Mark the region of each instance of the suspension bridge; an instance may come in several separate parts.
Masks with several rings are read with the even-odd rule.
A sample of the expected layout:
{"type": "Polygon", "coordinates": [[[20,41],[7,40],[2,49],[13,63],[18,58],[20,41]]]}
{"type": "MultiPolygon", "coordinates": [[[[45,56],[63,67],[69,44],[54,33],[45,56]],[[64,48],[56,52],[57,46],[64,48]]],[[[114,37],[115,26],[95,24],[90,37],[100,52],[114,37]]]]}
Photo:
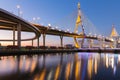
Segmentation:
{"type": "Polygon", "coordinates": [[[44,26],[39,24],[33,23],[31,23],[18,16],[15,15],[5,10],[0,8],[0,29],[3,30],[8,30],[13,31],[13,39],[0,39],[0,41],[11,41],[13,42],[13,46],[15,46],[15,42],[17,42],[17,45],[19,49],[21,46],[21,42],[24,41],[31,41],[32,43],[32,47],[33,45],[33,40],[37,39],[37,46],[39,49],[39,40],[42,35],[43,37],[43,46],[46,46],[46,35],[48,35],[59,36],[60,38],[60,43],[62,48],[63,46],[63,37],[69,37],[73,38],[73,39],[75,43],[75,47],[78,48],[83,48],[85,43],[86,43],[85,41],[89,42],[88,43],[88,48],[91,48],[95,46],[93,46],[96,40],[97,41],[98,41],[97,47],[104,48],[108,47],[111,48],[116,48],[119,41],[119,36],[114,26],[113,27],[111,33],[111,35],[107,37],[100,35],[96,35],[99,33],[94,26],[90,21],[82,12],[80,7],[80,3],[78,3],[78,11],[77,9],[78,13],[75,21],[75,27],[73,32],[66,31],[57,29],[58,28],[53,28],[53,27],[49,25],[50,26],[44,26]],[[21,34],[22,30],[24,32],[30,32],[35,34],[36,35],[32,38],[25,39],[21,39],[21,34]],[[16,35],[15,31],[17,31],[17,39],[15,39],[15,35],[16,35]],[[87,28],[91,29],[89,30],[85,29],[87,28]]]}

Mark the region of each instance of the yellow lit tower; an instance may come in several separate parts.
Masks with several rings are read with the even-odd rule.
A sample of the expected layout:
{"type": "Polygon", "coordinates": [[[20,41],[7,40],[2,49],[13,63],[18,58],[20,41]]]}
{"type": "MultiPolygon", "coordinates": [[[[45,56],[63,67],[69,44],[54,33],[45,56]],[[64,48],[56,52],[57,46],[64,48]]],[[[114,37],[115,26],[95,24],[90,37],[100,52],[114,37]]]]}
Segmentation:
{"type": "Polygon", "coordinates": [[[113,40],[113,48],[116,48],[119,40],[119,35],[113,23],[112,28],[112,30],[110,36],[113,40]]]}
{"type": "MultiPolygon", "coordinates": [[[[84,25],[83,27],[82,22],[81,13],[82,15],[80,8],[80,3],[78,3],[78,15],[76,21],[75,30],[74,28],[74,33],[78,33],[78,27],[80,26],[82,29],[82,33],[79,34],[85,36],[84,29],[84,25]]],[[[77,48],[81,48],[83,46],[84,40],[84,36],[81,43],[81,47],[79,44],[75,36],[74,39],[75,45],[77,48]]]]}

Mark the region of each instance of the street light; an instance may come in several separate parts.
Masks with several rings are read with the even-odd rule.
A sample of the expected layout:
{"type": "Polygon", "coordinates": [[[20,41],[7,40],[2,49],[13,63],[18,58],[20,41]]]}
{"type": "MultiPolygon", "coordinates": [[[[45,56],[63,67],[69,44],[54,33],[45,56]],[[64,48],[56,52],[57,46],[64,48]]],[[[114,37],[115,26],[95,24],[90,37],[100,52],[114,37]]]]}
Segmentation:
{"type": "Polygon", "coordinates": [[[54,27],[57,29],[58,29],[58,26],[54,27]]]}
{"type": "Polygon", "coordinates": [[[36,19],[39,24],[40,17],[37,17],[36,19]]]}
{"type": "Polygon", "coordinates": [[[39,22],[37,21],[40,20],[40,17],[33,17],[33,22],[35,23],[39,22]]]}
{"type": "Polygon", "coordinates": [[[21,18],[23,13],[21,10],[20,12],[21,18]]]}
{"type": "Polygon", "coordinates": [[[18,16],[20,16],[20,5],[15,6],[17,7],[18,11],[18,16]]]}
{"type": "Polygon", "coordinates": [[[40,17],[37,17],[37,20],[40,20],[40,17]]]}
{"type": "Polygon", "coordinates": [[[48,24],[49,27],[51,27],[51,24],[48,24]]]}
{"type": "Polygon", "coordinates": [[[35,22],[36,18],[34,16],[33,18],[33,22],[35,22]]]}
{"type": "Polygon", "coordinates": [[[68,32],[71,30],[67,29],[67,33],[68,32]]]}
{"type": "Polygon", "coordinates": [[[20,8],[20,5],[17,5],[17,8],[20,8]]]}

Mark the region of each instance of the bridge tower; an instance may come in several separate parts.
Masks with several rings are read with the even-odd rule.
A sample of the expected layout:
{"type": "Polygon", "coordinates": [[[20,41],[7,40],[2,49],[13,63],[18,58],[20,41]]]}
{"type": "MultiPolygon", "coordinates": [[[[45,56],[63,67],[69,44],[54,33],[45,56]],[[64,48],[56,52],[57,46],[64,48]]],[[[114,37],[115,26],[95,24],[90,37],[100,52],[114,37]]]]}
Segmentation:
{"type": "MultiPolygon", "coordinates": [[[[82,24],[81,12],[80,7],[80,3],[78,3],[78,15],[76,21],[74,32],[74,33],[78,33],[78,27],[80,26],[82,29],[82,33],[80,33],[80,35],[84,35],[85,36],[84,30],[84,26],[82,24]]],[[[84,42],[84,38],[83,38],[80,46],[79,44],[76,37],[74,37],[75,47],[80,48],[82,47],[84,42]]]]}
{"type": "Polygon", "coordinates": [[[117,31],[114,26],[113,24],[112,26],[112,30],[110,36],[112,39],[113,37],[113,47],[116,48],[118,43],[119,37],[119,35],[117,31]]]}

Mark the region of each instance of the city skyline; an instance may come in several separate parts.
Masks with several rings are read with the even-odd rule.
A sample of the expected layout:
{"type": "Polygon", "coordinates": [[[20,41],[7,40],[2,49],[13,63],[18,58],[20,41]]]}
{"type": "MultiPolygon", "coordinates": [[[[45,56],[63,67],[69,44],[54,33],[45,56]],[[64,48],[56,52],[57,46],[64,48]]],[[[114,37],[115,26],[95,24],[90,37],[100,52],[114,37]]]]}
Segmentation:
{"type": "MultiPolygon", "coordinates": [[[[49,24],[54,25],[54,23],[58,23],[61,19],[67,18],[65,17],[71,15],[72,12],[77,11],[77,3],[80,2],[81,4],[81,8],[84,13],[95,25],[100,32],[105,33],[102,35],[109,35],[109,32],[110,34],[112,28],[112,24],[115,24],[115,28],[116,27],[118,31],[119,29],[119,23],[120,19],[119,18],[120,16],[118,15],[120,12],[116,10],[118,9],[116,8],[120,9],[118,8],[120,7],[118,3],[120,1],[113,2],[113,0],[110,0],[108,4],[105,0],[104,2],[107,4],[103,4],[103,0],[98,2],[94,0],[90,1],[84,0],[86,1],[81,0],[71,1],[63,1],[65,0],[57,1],[54,0],[50,1],[39,1],[25,0],[27,1],[21,0],[12,0],[15,2],[12,2],[6,3],[7,0],[1,0],[0,3],[0,8],[2,8],[11,12],[14,14],[18,15],[18,9],[15,7],[18,5],[20,5],[20,9],[22,12],[23,13],[21,17],[24,18],[24,19],[32,22],[33,20],[31,19],[35,18],[39,18],[40,19],[35,22],[43,25],[47,25],[49,24]],[[114,6],[108,6],[112,4],[114,6]],[[109,12],[112,11],[111,13],[109,12]],[[114,12],[116,11],[117,11],[118,12],[114,12]],[[114,8],[115,10],[113,10],[114,8]],[[95,3],[97,4],[94,4],[95,3]]],[[[60,43],[58,43],[59,37],[57,36],[47,36],[46,38],[47,45],[60,45],[60,43]],[[50,43],[53,42],[55,43],[50,43]]],[[[65,38],[64,40],[64,44],[67,43],[74,43],[72,38],[65,38]]],[[[68,26],[62,27],[64,26],[58,26],[59,29],[63,29],[64,30],[69,29],[69,27],[68,26]]],[[[7,36],[7,34],[1,31],[5,36],[2,36],[2,34],[1,34],[1,38],[6,38],[7,36]]],[[[70,27],[70,30],[71,31],[73,32],[74,26],[70,27]]],[[[40,36],[40,45],[42,45],[42,39],[40,36]]],[[[28,46],[30,43],[31,42],[28,42],[28,46]]],[[[7,33],[9,34],[8,31],[7,33]]],[[[36,45],[35,43],[34,45],[36,45]]],[[[8,36],[9,38],[9,35],[8,36]]]]}

